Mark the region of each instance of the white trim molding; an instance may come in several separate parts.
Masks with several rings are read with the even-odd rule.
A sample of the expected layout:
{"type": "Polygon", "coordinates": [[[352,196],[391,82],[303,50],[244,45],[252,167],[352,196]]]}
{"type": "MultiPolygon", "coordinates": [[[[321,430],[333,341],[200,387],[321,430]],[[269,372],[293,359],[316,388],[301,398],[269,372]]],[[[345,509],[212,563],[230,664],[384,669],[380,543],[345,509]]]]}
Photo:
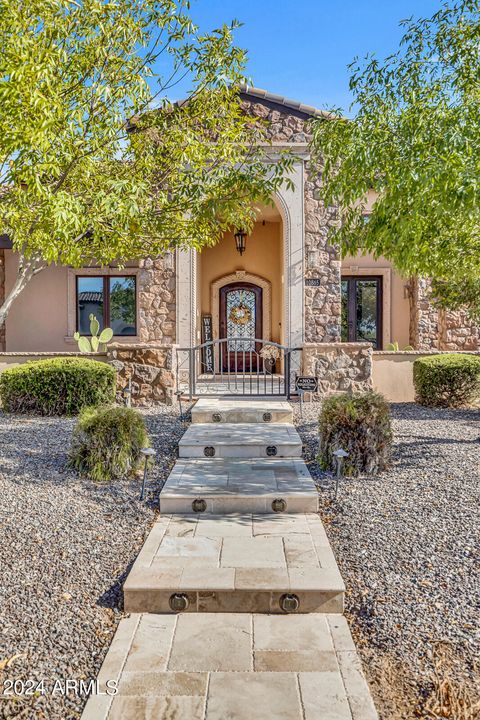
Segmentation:
{"type": "Polygon", "coordinates": [[[212,320],[212,330],[214,339],[219,339],[220,309],[220,289],[226,285],[236,282],[248,282],[258,286],[262,289],[262,339],[271,340],[271,283],[266,279],[251,273],[242,270],[238,270],[234,272],[221,277],[211,283],[210,296],[211,300],[212,320]]]}
{"type": "Polygon", "coordinates": [[[195,331],[196,307],[196,251],[192,249],[185,250],[181,249],[177,249],[176,274],[176,343],[179,347],[184,348],[192,347],[196,344],[195,331]]]}
{"type": "Polygon", "coordinates": [[[293,188],[282,188],[275,197],[276,203],[282,218],[284,249],[284,344],[290,347],[299,347],[303,345],[305,337],[304,297],[304,162],[300,160],[295,162],[290,177],[293,183],[293,188]]]}

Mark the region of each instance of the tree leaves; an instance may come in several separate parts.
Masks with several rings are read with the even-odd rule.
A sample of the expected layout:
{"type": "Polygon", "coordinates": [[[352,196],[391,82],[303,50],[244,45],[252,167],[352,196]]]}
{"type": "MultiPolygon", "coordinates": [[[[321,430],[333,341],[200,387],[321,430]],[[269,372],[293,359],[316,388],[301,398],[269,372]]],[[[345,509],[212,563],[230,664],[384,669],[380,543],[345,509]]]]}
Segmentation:
{"type": "Polygon", "coordinates": [[[159,254],[174,247],[200,247],[217,242],[225,231],[239,226],[249,229],[254,221],[253,201],[269,201],[293,163],[287,153],[275,162],[265,162],[266,130],[259,119],[245,117],[237,90],[244,77],[245,52],[233,43],[234,24],[200,35],[187,14],[188,2],[172,0],[130,0],[66,2],[59,0],[31,0],[27,3],[0,0],[0,182],[3,188],[0,205],[2,232],[8,233],[22,258],[41,257],[45,262],[75,266],[116,263],[159,254]],[[183,101],[173,102],[168,98],[180,80],[189,82],[191,91],[183,101]]]}
{"type": "Polygon", "coordinates": [[[399,51],[381,63],[374,56],[350,65],[351,83],[357,115],[353,121],[314,119],[313,124],[313,158],[323,170],[325,203],[342,205],[342,224],[335,231],[333,240],[341,244],[343,253],[371,252],[376,256],[387,256],[404,275],[419,274],[460,280],[468,276],[480,278],[480,212],[478,186],[480,171],[480,7],[478,0],[466,0],[445,5],[430,19],[404,21],[405,32],[399,51]],[[368,190],[373,190],[378,196],[368,223],[362,222],[368,190]]]}

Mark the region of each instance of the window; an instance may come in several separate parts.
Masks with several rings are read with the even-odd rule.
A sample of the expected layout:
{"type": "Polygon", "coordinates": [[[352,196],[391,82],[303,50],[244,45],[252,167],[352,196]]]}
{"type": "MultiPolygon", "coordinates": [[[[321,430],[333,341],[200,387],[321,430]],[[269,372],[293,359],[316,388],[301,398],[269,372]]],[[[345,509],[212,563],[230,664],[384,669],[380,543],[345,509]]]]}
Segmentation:
{"type": "Polygon", "coordinates": [[[90,325],[89,317],[92,313],[99,321],[100,329],[111,326],[116,336],[131,336],[136,335],[136,276],[77,276],[76,293],[77,319],[77,328],[81,335],[90,335],[90,325]]]}
{"type": "Polygon", "coordinates": [[[356,342],[365,341],[373,343],[374,349],[382,349],[382,278],[359,276],[351,277],[343,276],[341,283],[341,295],[342,299],[341,314],[341,342],[356,342]]]}

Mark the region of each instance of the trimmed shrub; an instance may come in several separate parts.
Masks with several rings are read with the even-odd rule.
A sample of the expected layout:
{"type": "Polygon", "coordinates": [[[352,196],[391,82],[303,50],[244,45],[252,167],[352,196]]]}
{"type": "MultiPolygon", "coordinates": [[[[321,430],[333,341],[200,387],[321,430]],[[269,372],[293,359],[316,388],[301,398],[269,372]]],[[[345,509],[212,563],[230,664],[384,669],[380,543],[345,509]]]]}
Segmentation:
{"type": "Polygon", "coordinates": [[[415,360],[413,367],[413,378],[415,390],[416,402],[427,406],[448,407],[461,407],[471,405],[480,398],[480,356],[461,354],[447,354],[430,356],[415,360]]]}
{"type": "Polygon", "coordinates": [[[69,459],[69,466],[96,481],[107,481],[125,478],[134,474],[140,466],[142,461],[140,450],[150,444],[142,416],[135,409],[124,407],[104,407],[102,408],[86,408],[81,413],[73,433],[69,459]]]}
{"type": "Polygon", "coordinates": [[[115,397],[116,375],[115,370],[108,364],[84,358],[56,358],[29,362],[16,367],[7,369],[0,374],[0,401],[5,412],[34,413],[42,415],[67,415],[76,414],[85,406],[96,406],[113,402],[115,397]]]}
{"type": "Polygon", "coordinates": [[[383,396],[372,391],[360,394],[352,395],[347,394],[332,396],[324,401],[319,420],[320,443],[319,448],[319,463],[324,470],[335,470],[337,465],[333,452],[342,447],[349,455],[345,459],[345,475],[373,474],[388,467],[391,457],[393,436],[391,426],[390,408],[383,396]]]}

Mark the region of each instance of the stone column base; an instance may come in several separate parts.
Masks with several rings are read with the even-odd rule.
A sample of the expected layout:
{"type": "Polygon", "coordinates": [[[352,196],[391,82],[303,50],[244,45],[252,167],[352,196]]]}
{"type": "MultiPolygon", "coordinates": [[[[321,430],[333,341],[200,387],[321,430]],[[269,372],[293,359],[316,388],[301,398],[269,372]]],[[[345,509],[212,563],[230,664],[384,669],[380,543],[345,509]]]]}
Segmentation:
{"type": "Polygon", "coordinates": [[[175,346],[171,345],[160,346],[146,345],[112,345],[107,348],[107,361],[117,370],[117,401],[121,402],[125,400],[126,393],[131,387],[131,402],[133,406],[147,407],[158,404],[172,405],[176,388],[176,379],[173,371],[175,346]]]}
{"type": "Polygon", "coordinates": [[[302,374],[318,377],[318,396],[325,396],[342,392],[364,392],[373,388],[372,379],[372,363],[373,349],[370,343],[309,343],[303,345],[302,360],[302,374]]]}

